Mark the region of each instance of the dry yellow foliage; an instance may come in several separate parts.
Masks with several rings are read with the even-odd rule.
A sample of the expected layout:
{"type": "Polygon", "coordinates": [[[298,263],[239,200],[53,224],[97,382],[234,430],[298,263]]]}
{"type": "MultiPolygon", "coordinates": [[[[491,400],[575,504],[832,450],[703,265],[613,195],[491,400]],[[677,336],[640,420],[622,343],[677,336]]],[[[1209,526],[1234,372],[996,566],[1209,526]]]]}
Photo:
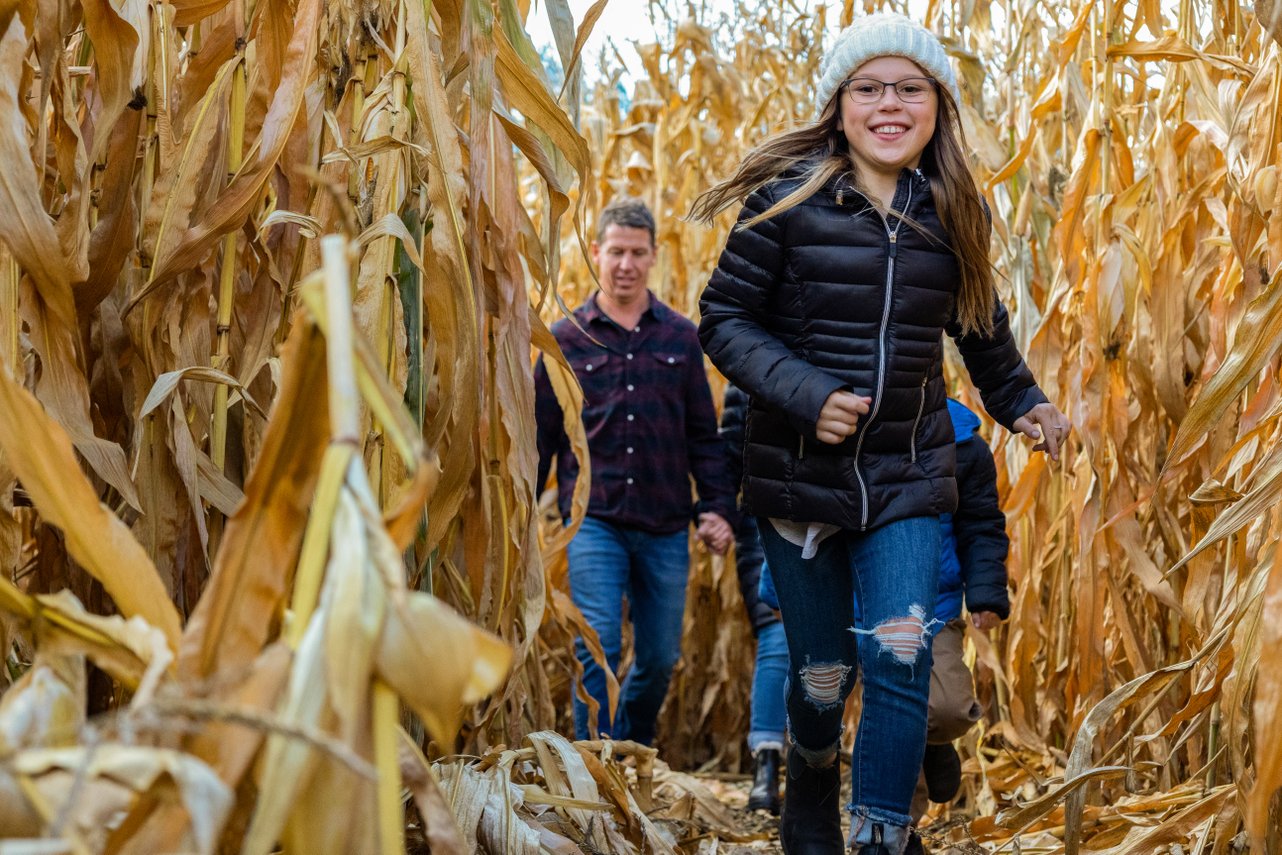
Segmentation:
{"type": "MultiPolygon", "coordinates": [[[[826,19],[906,4],[850,0],[810,14],[789,4],[747,4],[723,20],[656,3],[660,40],[640,48],[645,71],[620,109],[617,62],[607,55],[591,85],[574,72],[600,2],[575,26],[564,0],[547,1],[569,86],[554,87],[524,30],[526,0],[434,0],[430,3],[208,0],[19,0],[0,9],[0,595],[0,838],[55,837],[64,852],[402,851],[406,794],[430,851],[696,851],[717,841],[748,840],[707,789],[635,747],[568,743],[547,730],[567,727],[574,637],[586,627],[566,595],[561,549],[570,530],[539,533],[530,345],[565,367],[545,324],[593,287],[583,250],[593,211],[619,191],[647,196],[660,220],[659,294],[690,313],[726,234],[684,222],[691,200],[762,135],[805,117],[826,19]]],[[[993,640],[972,639],[991,719],[966,741],[968,808],[981,814],[945,834],[1009,851],[1149,853],[1171,846],[1224,855],[1239,835],[1258,852],[1279,852],[1277,795],[1282,776],[1282,616],[1279,343],[1282,339],[1281,3],[1222,0],[1062,2],[930,0],[924,11],[962,70],[971,147],[995,214],[994,258],[1029,361],[1078,426],[1077,443],[1056,467],[995,433],[1013,541],[1014,617],[993,640]]],[[[701,556],[692,575],[686,652],[662,725],[662,750],[675,766],[741,763],[751,642],[730,563],[701,556]]],[[[556,371],[570,437],[583,449],[577,384],[556,371]]]]}

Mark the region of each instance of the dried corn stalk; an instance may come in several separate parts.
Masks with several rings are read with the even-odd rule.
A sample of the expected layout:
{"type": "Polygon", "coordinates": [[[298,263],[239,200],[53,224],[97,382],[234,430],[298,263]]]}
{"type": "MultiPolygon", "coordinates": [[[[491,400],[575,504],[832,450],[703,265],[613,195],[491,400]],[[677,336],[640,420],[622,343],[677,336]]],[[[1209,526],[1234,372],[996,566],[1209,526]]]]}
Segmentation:
{"type": "Polygon", "coordinates": [[[586,177],[586,146],[545,84],[517,2],[378,3],[363,6],[206,0],[105,2],[11,3],[0,17],[0,145],[6,162],[0,232],[0,632],[6,667],[0,677],[0,836],[57,836],[70,851],[272,851],[279,841],[304,851],[396,851],[403,848],[402,775],[444,852],[451,837],[401,723],[403,706],[432,752],[469,744],[515,741],[551,709],[537,653],[537,630],[550,613],[536,533],[532,415],[530,280],[550,288],[568,194],[586,177]],[[546,236],[536,233],[518,194],[514,147],[546,167],[542,185],[554,205],[546,236]],[[327,237],[328,306],[321,295],[322,235],[327,237]]]}

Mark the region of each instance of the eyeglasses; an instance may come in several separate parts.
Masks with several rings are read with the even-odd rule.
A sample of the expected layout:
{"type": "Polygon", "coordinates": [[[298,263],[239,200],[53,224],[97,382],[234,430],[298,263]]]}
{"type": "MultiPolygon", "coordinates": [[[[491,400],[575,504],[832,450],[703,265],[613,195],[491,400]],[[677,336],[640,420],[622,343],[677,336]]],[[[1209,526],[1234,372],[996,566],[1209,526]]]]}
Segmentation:
{"type": "Polygon", "coordinates": [[[856,77],[845,80],[841,85],[849,94],[854,102],[862,104],[876,103],[880,101],[887,87],[892,88],[899,100],[905,103],[919,103],[925,101],[938,83],[933,78],[921,77],[912,77],[893,82],[882,81],[865,77],[856,77]]]}

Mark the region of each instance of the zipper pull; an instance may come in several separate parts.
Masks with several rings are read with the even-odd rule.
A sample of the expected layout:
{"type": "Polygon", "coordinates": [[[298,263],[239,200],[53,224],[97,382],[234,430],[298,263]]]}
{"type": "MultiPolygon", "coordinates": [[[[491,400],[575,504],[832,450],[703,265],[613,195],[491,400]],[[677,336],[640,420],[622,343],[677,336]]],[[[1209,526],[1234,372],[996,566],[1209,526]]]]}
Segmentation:
{"type": "Polygon", "coordinates": [[[891,260],[893,261],[897,254],[897,235],[898,227],[893,231],[889,232],[889,252],[891,260]]]}
{"type": "Polygon", "coordinates": [[[804,435],[799,435],[798,460],[804,459],[805,449],[805,439],[804,435]]]}

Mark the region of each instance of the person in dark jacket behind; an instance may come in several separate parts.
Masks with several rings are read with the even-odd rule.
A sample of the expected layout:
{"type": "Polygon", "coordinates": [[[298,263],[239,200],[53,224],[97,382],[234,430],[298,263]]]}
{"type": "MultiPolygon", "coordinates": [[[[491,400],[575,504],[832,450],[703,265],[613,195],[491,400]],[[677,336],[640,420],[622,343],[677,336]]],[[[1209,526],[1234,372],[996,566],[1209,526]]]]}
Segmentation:
{"type": "MultiPolygon", "coordinates": [[[[754,664],[748,745],[754,759],[754,782],[749,794],[748,809],[779,813],[779,790],[778,777],[784,745],[785,717],[783,685],[787,674],[788,655],[783,626],[777,615],[777,601],[766,602],[761,594],[764,562],[755,516],[741,512],[735,531],[735,556],[739,586],[757,644],[754,664]]],[[[720,433],[726,444],[730,471],[735,486],[741,482],[745,422],[748,406],[747,396],[736,386],[728,383],[723,401],[720,433]]]]}
{"type": "Polygon", "coordinates": [[[850,844],[861,855],[902,855],[910,837],[910,808],[925,748],[930,660],[940,549],[939,515],[956,509],[955,452],[942,375],[942,333],[952,336],[988,412],[1005,428],[1026,434],[1056,461],[1071,424],[1038,388],[1015,343],[988,258],[991,223],[969,167],[961,133],[956,78],[944,47],[930,32],[899,14],[864,15],[844,30],[822,60],[814,122],[771,138],[746,156],[733,176],[699,197],[691,213],[706,221],[743,199],[744,207],[701,299],[700,341],[716,368],[751,396],[745,443],[743,496],[757,523],[778,592],[790,656],[787,704],[790,733],[781,838],[788,855],[842,853],[838,753],[843,705],[860,668],[863,711],[853,753],[850,844]],[[851,633],[856,591],[863,614],[851,633]]]}

